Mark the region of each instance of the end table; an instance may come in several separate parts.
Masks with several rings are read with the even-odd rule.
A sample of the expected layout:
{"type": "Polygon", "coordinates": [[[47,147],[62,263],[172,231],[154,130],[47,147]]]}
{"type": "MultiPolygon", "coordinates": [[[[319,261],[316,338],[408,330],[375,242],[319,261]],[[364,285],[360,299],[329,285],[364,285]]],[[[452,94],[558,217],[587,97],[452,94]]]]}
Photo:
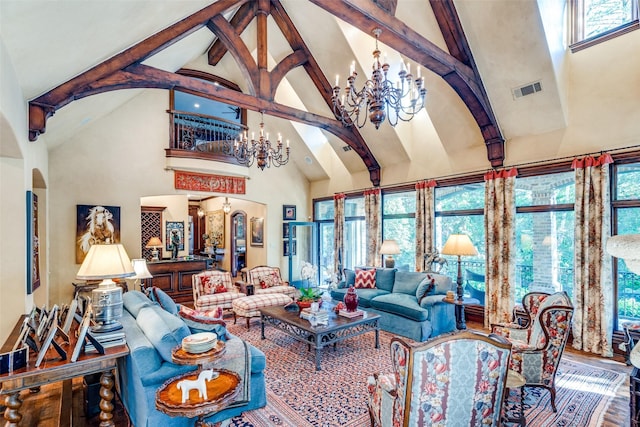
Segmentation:
{"type": "Polygon", "coordinates": [[[473,298],[463,297],[461,300],[456,298],[453,299],[443,298],[443,302],[456,305],[455,306],[456,328],[459,330],[466,330],[466,325],[464,307],[468,305],[479,305],[480,303],[478,299],[473,298]]]}

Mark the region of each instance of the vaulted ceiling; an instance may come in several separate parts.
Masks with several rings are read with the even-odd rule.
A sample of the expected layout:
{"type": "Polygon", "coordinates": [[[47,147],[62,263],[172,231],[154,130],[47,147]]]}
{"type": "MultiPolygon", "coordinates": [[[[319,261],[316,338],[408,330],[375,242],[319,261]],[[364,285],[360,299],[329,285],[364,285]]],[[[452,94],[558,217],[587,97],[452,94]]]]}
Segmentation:
{"type": "MultiPolygon", "coordinates": [[[[3,0],[0,4],[0,35],[9,53],[29,107],[30,140],[36,140],[44,133],[47,145],[55,147],[84,126],[117,108],[144,88],[178,88],[195,91],[213,99],[231,102],[251,111],[264,111],[266,128],[281,129],[292,142],[294,161],[310,181],[325,179],[336,163],[350,172],[368,170],[372,184],[379,184],[381,168],[411,159],[433,148],[453,153],[484,144],[488,167],[502,165],[505,138],[545,132],[564,126],[564,117],[537,1],[474,0],[307,0],[130,1],[58,2],[3,0]],[[372,29],[381,28],[380,42],[392,65],[390,75],[398,72],[401,59],[423,66],[428,106],[411,121],[393,127],[384,122],[377,131],[371,123],[360,129],[342,126],[331,111],[331,94],[336,74],[345,81],[349,65],[355,57],[358,76],[368,76],[374,44],[372,29]],[[215,86],[181,73],[181,69],[202,70],[238,84],[242,93],[215,86]],[[535,103],[514,101],[511,89],[538,80],[544,81],[544,91],[536,95],[535,103]]],[[[257,114],[250,116],[249,126],[259,121],[257,114]]]]}

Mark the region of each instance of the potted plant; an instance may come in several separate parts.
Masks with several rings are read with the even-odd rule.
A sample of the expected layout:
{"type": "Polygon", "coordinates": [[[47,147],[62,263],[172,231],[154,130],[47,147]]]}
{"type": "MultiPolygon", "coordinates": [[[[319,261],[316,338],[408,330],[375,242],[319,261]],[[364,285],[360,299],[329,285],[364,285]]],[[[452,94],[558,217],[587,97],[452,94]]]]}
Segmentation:
{"type": "Polygon", "coordinates": [[[300,296],[297,301],[297,303],[300,309],[309,308],[313,302],[318,302],[321,306],[322,300],[322,291],[317,288],[308,287],[306,288],[300,288],[300,296]]]}

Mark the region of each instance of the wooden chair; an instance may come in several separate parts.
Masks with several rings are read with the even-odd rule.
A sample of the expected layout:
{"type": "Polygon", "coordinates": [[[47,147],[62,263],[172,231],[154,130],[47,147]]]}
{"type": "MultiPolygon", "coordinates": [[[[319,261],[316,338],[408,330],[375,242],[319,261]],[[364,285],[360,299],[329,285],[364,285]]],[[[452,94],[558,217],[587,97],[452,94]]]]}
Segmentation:
{"type": "Polygon", "coordinates": [[[499,426],[512,345],[503,338],[466,331],[446,335],[421,343],[411,345],[397,337],[392,339],[390,347],[394,373],[384,374],[375,374],[368,379],[368,407],[373,427],[400,426],[409,427],[439,425],[470,425],[499,426]]]}

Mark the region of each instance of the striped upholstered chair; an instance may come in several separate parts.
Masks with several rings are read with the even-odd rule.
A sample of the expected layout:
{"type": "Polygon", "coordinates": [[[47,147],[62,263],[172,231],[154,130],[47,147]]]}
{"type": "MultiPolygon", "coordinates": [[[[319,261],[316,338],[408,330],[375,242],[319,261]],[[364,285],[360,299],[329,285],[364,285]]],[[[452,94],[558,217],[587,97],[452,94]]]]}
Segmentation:
{"type": "Polygon", "coordinates": [[[507,338],[512,344],[512,350],[511,369],[523,375],[526,381],[525,387],[541,387],[549,390],[551,397],[551,404],[553,412],[557,411],[555,401],[556,392],[555,387],[555,378],[558,366],[569,336],[574,309],[570,299],[566,292],[559,292],[552,294],[536,292],[523,296],[523,307],[530,320],[526,326],[521,326],[516,323],[491,325],[493,333],[507,338]]]}
{"type": "Polygon", "coordinates": [[[501,414],[512,345],[503,338],[467,331],[443,335],[425,342],[411,345],[396,337],[391,340],[391,354],[393,373],[372,375],[368,381],[369,398],[368,404],[372,425],[378,427],[453,425],[496,426],[500,424],[501,414]]]}
{"type": "Polygon", "coordinates": [[[247,282],[254,286],[254,294],[258,295],[262,294],[281,293],[295,299],[298,295],[297,289],[281,278],[280,270],[278,267],[262,266],[257,266],[248,270],[247,282]]]}
{"type": "Polygon", "coordinates": [[[219,307],[223,309],[231,309],[233,300],[242,297],[247,296],[243,293],[239,292],[233,283],[232,278],[230,273],[216,270],[208,270],[192,276],[192,285],[194,300],[194,306],[196,310],[203,311],[211,310],[219,307]]]}

